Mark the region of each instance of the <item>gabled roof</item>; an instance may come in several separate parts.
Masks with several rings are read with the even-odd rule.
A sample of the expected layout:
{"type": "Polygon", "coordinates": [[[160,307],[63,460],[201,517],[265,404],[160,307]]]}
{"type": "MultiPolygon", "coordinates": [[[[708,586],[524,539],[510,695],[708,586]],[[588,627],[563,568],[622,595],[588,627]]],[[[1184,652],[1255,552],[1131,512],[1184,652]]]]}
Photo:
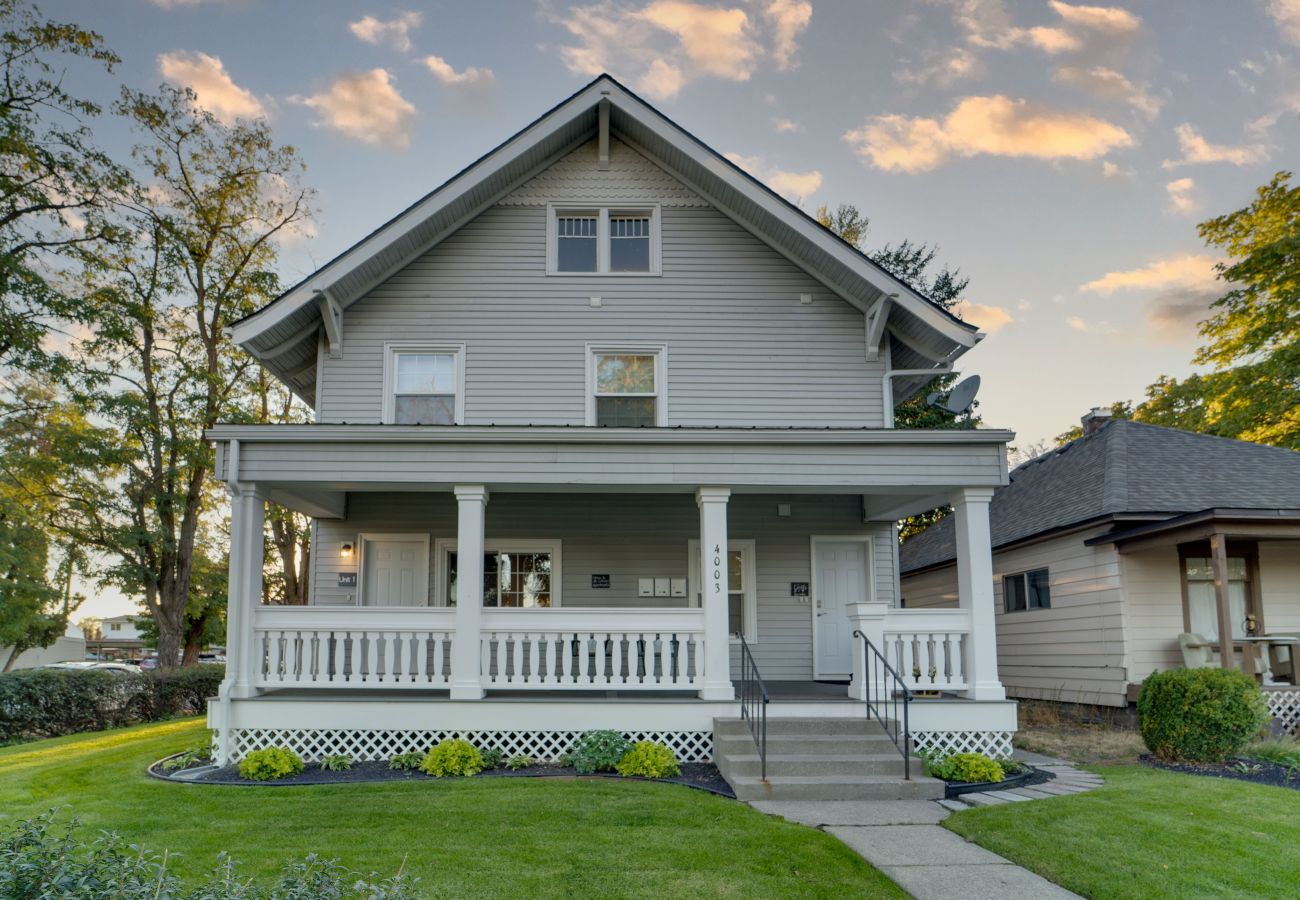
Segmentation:
{"type": "MultiPolygon", "coordinates": [[[[1112,420],[1095,432],[1018,466],[1010,475],[1010,485],[997,490],[990,507],[990,524],[994,549],[1087,522],[1105,522],[1108,518],[1160,520],[1215,508],[1241,510],[1300,509],[1300,452],[1125,420],[1112,420]]],[[[908,573],[955,559],[954,521],[948,516],[900,546],[900,569],[908,573]]]]}
{"type": "Polygon", "coordinates": [[[974,328],[933,303],[663,115],[610,76],[602,75],[268,304],[230,327],[230,335],[308,403],[314,403],[317,335],[323,324],[322,302],[343,310],[518,186],[597,135],[599,103],[609,101],[609,133],[655,163],[865,313],[887,297],[893,300],[888,322],[895,368],[928,368],[959,355],[983,337],[974,328]]]}

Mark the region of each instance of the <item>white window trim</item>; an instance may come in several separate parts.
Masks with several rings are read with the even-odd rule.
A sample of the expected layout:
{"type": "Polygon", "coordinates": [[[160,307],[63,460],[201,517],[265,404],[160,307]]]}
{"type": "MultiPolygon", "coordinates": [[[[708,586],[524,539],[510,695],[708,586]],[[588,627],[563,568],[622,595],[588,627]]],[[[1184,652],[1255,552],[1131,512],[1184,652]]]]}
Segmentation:
{"type": "Polygon", "coordinates": [[[584,277],[600,276],[617,277],[648,277],[662,275],[661,211],[660,204],[637,203],[632,201],[614,203],[595,201],[558,204],[552,203],[547,205],[547,222],[546,271],[548,275],[584,277]],[[649,270],[642,272],[610,272],[610,239],[609,216],[615,214],[650,214],[650,249],[649,270]],[[597,217],[597,267],[595,272],[571,272],[558,270],[558,251],[557,216],[565,214],[595,213],[597,217]]]}
{"type": "Polygon", "coordinates": [[[384,342],[383,404],[381,421],[385,424],[394,424],[395,414],[396,357],[401,354],[449,354],[454,356],[456,373],[454,412],[454,425],[464,424],[465,395],[465,344],[440,342],[402,342],[384,342]]]}
{"type": "MultiPolygon", "coordinates": [[[[562,541],[558,539],[519,539],[499,540],[485,539],[484,552],[531,553],[548,552],[552,557],[551,590],[552,609],[562,606],[562,541]]],[[[449,573],[448,554],[457,550],[458,540],[442,538],[435,541],[435,579],[434,604],[442,608],[448,606],[447,582],[449,573]]]]}
{"type": "Polygon", "coordinates": [[[363,595],[365,582],[365,548],[367,540],[409,541],[422,543],[423,564],[417,570],[422,574],[423,586],[417,585],[417,594],[424,594],[424,606],[430,606],[430,598],[428,581],[429,569],[430,535],[426,533],[361,532],[357,536],[354,546],[357,557],[357,585],[354,605],[358,607],[366,606],[363,595]]]}
{"type": "MultiPolygon", "coordinates": [[[[742,620],[745,624],[743,637],[748,644],[755,645],[759,642],[756,580],[755,539],[727,539],[727,550],[742,550],[742,578],[744,585],[742,596],[742,620]]],[[[700,545],[698,539],[688,539],[688,595],[691,607],[700,608],[699,586],[700,582],[700,545]]],[[[733,644],[739,643],[739,638],[728,635],[733,644]]]]}
{"type": "MultiPolygon", "coordinates": [[[[585,425],[596,426],[596,355],[604,354],[655,355],[656,405],[655,426],[668,427],[668,348],[666,344],[635,343],[587,343],[586,348],[586,380],[585,425]]],[[[647,396],[641,394],[627,396],[647,396]]]]}

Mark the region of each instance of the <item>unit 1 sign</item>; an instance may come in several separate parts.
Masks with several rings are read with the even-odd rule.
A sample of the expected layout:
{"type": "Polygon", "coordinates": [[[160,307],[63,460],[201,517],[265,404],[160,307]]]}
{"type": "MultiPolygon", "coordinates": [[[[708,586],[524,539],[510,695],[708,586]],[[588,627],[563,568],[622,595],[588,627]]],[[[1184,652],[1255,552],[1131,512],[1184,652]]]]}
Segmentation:
{"type": "Polygon", "coordinates": [[[341,588],[346,587],[357,587],[357,572],[337,572],[337,586],[341,588]]]}
{"type": "Polygon", "coordinates": [[[793,597],[808,597],[810,593],[809,582],[792,582],[790,586],[790,595],[793,597]]]}

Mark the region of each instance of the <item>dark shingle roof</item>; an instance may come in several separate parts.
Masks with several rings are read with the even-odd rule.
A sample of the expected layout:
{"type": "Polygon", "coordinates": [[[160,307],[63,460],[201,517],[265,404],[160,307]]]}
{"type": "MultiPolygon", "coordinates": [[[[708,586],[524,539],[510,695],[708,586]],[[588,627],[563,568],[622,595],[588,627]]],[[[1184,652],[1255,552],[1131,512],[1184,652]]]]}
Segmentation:
{"type": "MultiPolygon", "coordinates": [[[[1125,420],[1112,420],[1097,431],[1021,465],[1011,473],[1011,484],[997,491],[990,506],[991,543],[996,548],[1049,531],[1111,515],[1150,515],[1155,519],[1213,508],[1254,509],[1300,509],[1300,452],[1125,420]]],[[[904,543],[899,553],[903,573],[955,559],[954,524],[949,516],[904,543]]]]}

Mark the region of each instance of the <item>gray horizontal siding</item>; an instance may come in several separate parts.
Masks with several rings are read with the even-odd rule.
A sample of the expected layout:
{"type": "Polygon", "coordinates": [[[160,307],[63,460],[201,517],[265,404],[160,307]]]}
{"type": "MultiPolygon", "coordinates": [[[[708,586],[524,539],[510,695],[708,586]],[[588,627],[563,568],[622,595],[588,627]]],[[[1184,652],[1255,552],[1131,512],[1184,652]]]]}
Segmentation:
{"type": "Polygon", "coordinates": [[[662,211],[662,275],[658,277],[585,277],[545,275],[546,211],[543,207],[497,207],[491,208],[358,301],[345,313],[343,358],[322,360],[320,422],[377,422],[381,418],[383,351],[385,341],[450,341],[466,343],[465,416],[467,424],[584,424],[585,411],[585,342],[630,340],[667,344],[669,425],[881,426],[883,363],[865,361],[862,314],[733,222],[712,208],[665,207],[662,211]],[[813,304],[799,304],[801,293],[813,294],[813,304]],[[590,308],[592,295],[602,297],[602,308],[590,308]]]}
{"type": "MultiPolygon", "coordinates": [[[[699,535],[699,512],[690,496],[514,494],[494,493],[487,504],[487,539],[559,539],[562,543],[562,602],[565,607],[602,606],[685,605],[683,598],[644,599],[636,596],[639,577],[688,577],[688,542],[699,535]],[[591,574],[610,574],[610,589],[591,589],[591,574]]],[[[758,638],[754,651],[765,679],[811,679],[811,604],[790,596],[790,582],[810,581],[810,535],[872,534],[875,541],[877,599],[893,601],[893,573],[888,524],[861,524],[859,497],[748,495],[734,497],[728,504],[729,535],[735,540],[754,539],[758,638]],[[777,517],[777,503],[791,503],[790,517],[777,517]]],[[[355,571],[356,561],[342,561],[339,546],[363,532],[428,533],[431,544],[456,537],[456,505],[448,494],[350,494],[346,521],[318,520],[310,602],[327,606],[347,603],[356,590],[336,588],[338,571],[355,571]]],[[[435,561],[431,559],[430,586],[433,591],[435,561]]]]}

